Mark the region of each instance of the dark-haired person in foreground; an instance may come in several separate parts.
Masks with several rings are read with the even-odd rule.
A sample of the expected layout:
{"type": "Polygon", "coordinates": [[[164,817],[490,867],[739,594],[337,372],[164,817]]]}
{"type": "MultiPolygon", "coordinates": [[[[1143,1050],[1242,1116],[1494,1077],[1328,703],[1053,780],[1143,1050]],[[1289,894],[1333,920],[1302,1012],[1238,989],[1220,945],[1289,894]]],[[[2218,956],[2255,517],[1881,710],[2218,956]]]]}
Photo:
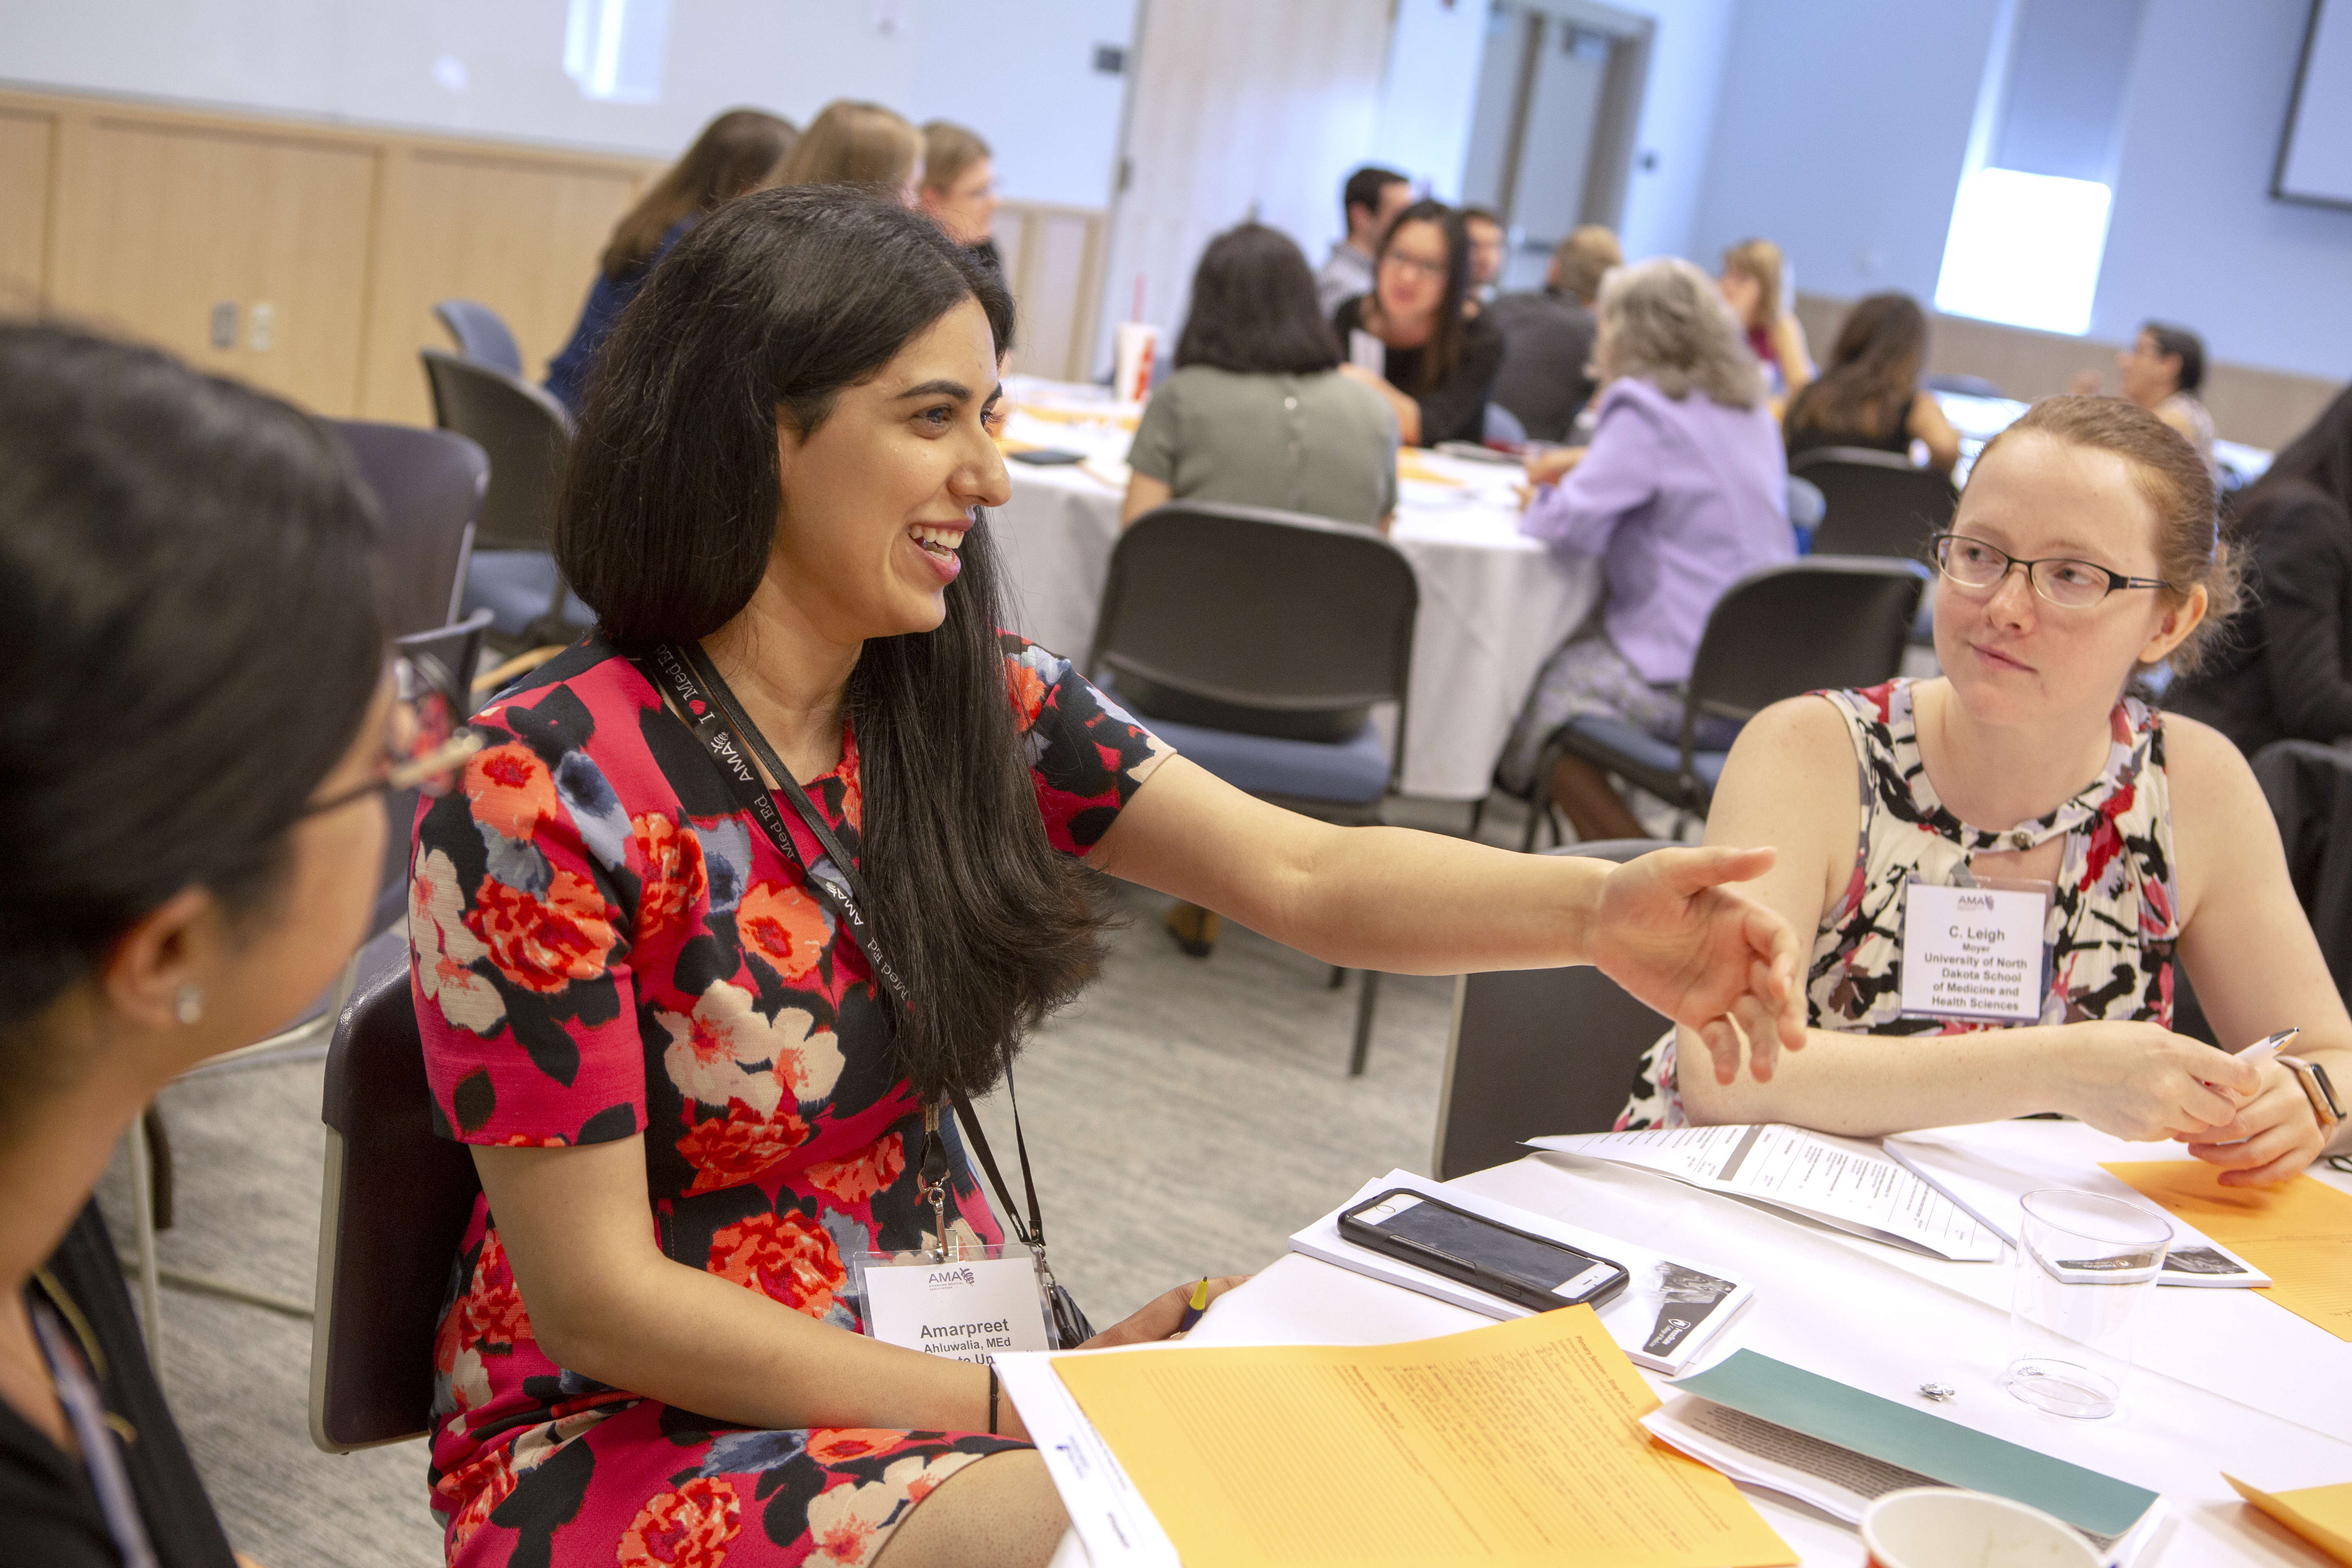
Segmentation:
{"type": "Polygon", "coordinates": [[[1384,524],[1396,501],[1398,432],[1392,412],[1378,394],[1338,374],[1340,358],[1337,339],[1317,307],[1312,275],[1296,244],[1277,229],[1252,222],[1216,237],[1205,250],[1192,279],[1188,314],[1175,348],[1173,372],[1157,385],[1145,407],[1129,458],[1132,473],[1122,510],[1123,523],[1171,499],[1193,499],[1267,507],[1364,524],[1384,524]]]}
{"type": "Polygon", "coordinates": [[[1444,440],[1482,440],[1486,410],[1505,353],[1502,334],[1486,314],[1466,309],[1470,276],[1469,238],[1459,213],[1442,203],[1426,199],[1401,210],[1381,238],[1373,289],[1340,305],[1332,319],[1344,348],[1360,331],[1378,342],[1381,368],[1349,362],[1341,372],[1379,392],[1392,407],[1404,445],[1431,447],[1444,440]]]}
{"type": "Polygon", "coordinates": [[[772,180],[798,137],[791,122],[760,110],[736,109],[719,115],[703,129],[683,156],[652,184],[616,226],[599,260],[599,270],[572,338],[550,363],[545,388],[568,408],[577,410],[593,357],[616,320],[658,261],[686,231],[722,203],[772,180]]]}
{"type": "MultiPolygon", "coordinates": [[[[872,197],[820,188],[767,191],[731,205],[684,239],[616,329],[575,444],[556,552],[602,628],[477,717],[490,744],[417,823],[411,922],[419,1019],[439,1117],[473,1151],[488,1197],[469,1222],[437,1348],[434,1495],[454,1563],[669,1562],[1008,1565],[1045,1562],[1065,1527],[1051,1481],[987,1370],[863,1338],[851,1256],[924,1247],[931,1213],[919,1194],[926,1107],[996,1085],[1025,1031],[1087,984],[1103,949],[1089,867],[1222,912],[1335,964],[1432,973],[1592,962],[1720,1047],[1733,1073],[1743,1030],[1759,1072],[1795,1027],[1791,933],[1724,884],[1760,874],[1771,853],[1662,852],[1625,865],[1515,855],[1432,835],[1314,824],[1242,795],[1164,747],[1058,657],[999,630],[1001,580],[983,511],[1009,493],[993,427],[1013,308],[1000,279],[920,216],[872,197]],[[739,796],[686,721],[665,663],[706,655],[861,879],[871,936],[854,939],[803,872],[823,847],[798,809],[739,796]],[[873,945],[897,979],[877,988],[873,945]]],[[[950,1131],[952,1234],[992,1243],[1002,1235],[950,1131]]],[[[1103,1345],[1166,1337],[1179,1322],[1181,1287],[1097,1336],[1103,1345]]]]}
{"type": "Polygon", "coordinates": [[[0,325],[0,656],[12,674],[0,711],[0,1561],[59,1568],[148,1563],[165,1568],[227,1568],[233,1556],[149,1365],[113,1245],[90,1194],[118,1142],[164,1084],[207,1058],[276,1032],[330,983],[362,939],[379,880],[385,831],[381,790],[429,778],[437,731],[395,700],[369,584],[370,515],[331,437],[286,405],[142,351],[53,327],[0,325]]]}
{"type": "Polygon", "coordinates": [[[2347,388],[2304,431],[2279,452],[2259,482],[2236,500],[2228,532],[2239,549],[2252,555],[2248,603],[2214,639],[2210,658],[2165,689],[2163,707],[2214,726],[2249,756],[2283,738],[2332,743],[2352,734],[2352,388],[2347,388]]]}

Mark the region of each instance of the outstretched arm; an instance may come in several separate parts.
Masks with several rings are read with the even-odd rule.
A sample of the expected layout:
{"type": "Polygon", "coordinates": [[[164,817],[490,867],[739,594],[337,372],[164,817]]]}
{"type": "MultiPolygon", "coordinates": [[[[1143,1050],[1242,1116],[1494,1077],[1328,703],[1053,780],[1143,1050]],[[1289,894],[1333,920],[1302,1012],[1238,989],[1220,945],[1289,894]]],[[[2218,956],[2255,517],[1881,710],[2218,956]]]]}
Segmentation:
{"type": "Polygon", "coordinates": [[[1180,756],[1162,763],[1120,815],[1089,858],[1099,869],[1210,909],[1334,965],[1431,974],[1594,963],[1641,1000],[1698,1033],[1726,1082],[1736,1073],[1743,1034],[1756,1077],[1769,1078],[1778,1050],[1802,1045],[1794,940],[1785,921],[1728,886],[1760,875],[1771,863],[1771,850],[1662,850],[1623,866],[1582,858],[1527,856],[1441,836],[1390,827],[1342,828],[1307,819],[1244,795],[1180,756]]]}

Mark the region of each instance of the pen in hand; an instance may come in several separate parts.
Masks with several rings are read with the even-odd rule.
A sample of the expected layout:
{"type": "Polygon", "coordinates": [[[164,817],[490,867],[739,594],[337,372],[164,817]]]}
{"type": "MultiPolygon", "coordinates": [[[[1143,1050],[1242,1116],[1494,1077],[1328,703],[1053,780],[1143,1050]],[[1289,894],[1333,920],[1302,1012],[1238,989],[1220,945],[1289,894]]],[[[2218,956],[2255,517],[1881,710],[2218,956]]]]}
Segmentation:
{"type": "Polygon", "coordinates": [[[1182,1311],[1173,1337],[1181,1337],[1198,1322],[1204,1314],[1208,1300],[1209,1279],[1205,1276],[1201,1279],[1182,1311]]]}

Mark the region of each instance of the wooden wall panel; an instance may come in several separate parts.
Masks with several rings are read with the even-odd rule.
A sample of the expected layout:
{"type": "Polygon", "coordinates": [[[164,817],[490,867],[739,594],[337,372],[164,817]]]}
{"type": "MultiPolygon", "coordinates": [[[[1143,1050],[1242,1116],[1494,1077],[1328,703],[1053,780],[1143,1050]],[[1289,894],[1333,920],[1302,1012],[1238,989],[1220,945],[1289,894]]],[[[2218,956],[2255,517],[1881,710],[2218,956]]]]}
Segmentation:
{"type": "Polygon", "coordinates": [[[276,131],[223,131],[99,114],[64,162],[59,244],[48,286],[58,308],[157,343],[206,370],[233,374],[326,415],[345,416],[353,410],[361,364],[377,153],[366,145],[276,131]],[[213,309],[224,301],[238,307],[234,346],[215,348],[210,336],[213,309]]]}
{"type": "Polygon", "coordinates": [[[35,306],[44,295],[54,141],[54,115],[0,109],[0,312],[19,313],[35,306]]]}
{"type": "MultiPolygon", "coordinates": [[[[202,368],[241,377],[323,415],[425,423],[431,417],[416,350],[449,342],[430,308],[445,297],[478,299],[509,322],[533,381],[572,332],[611,227],[663,164],[650,160],[193,111],[68,95],[0,91],[0,313],[47,309],[173,351],[202,368]],[[213,347],[214,306],[236,308],[235,342],[213,347]],[[255,304],[270,306],[266,347],[253,337],[255,304]]],[[[1106,215],[1094,209],[1007,202],[998,228],[1023,313],[1022,367],[1038,374],[1084,376],[1100,300],[1106,215]]]]}
{"type": "MultiPolygon", "coordinates": [[[[2107,392],[2116,391],[2116,343],[2013,327],[1969,318],[1931,315],[1929,372],[1979,375],[1997,384],[2006,395],[2026,401],[2065,391],[2077,372],[2095,371],[2107,392]]],[[[2339,382],[2223,363],[2209,363],[2201,395],[2222,437],[2275,450],[2311,422],[2342,387],[2339,382]]],[[[1849,302],[1800,292],[1796,307],[1816,359],[1825,357],[1849,302]]]]}
{"type": "Polygon", "coordinates": [[[658,166],[618,159],[564,161],[544,155],[502,155],[493,151],[396,147],[382,214],[381,268],[371,315],[368,369],[361,406],[367,418],[429,424],[431,409],[415,350],[422,345],[453,346],[430,310],[436,301],[452,296],[478,300],[498,310],[516,335],[526,377],[535,382],[572,334],[608,235],[658,166]]]}

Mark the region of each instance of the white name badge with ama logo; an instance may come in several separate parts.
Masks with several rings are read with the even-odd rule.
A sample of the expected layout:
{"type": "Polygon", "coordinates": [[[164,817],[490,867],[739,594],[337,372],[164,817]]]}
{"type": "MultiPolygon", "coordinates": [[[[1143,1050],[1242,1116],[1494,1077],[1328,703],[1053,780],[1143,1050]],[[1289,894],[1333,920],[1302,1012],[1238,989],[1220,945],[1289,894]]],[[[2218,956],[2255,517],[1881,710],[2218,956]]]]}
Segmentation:
{"type": "Polygon", "coordinates": [[[982,1363],[1008,1352],[1041,1352],[1053,1349],[1035,1258],[1025,1248],[964,1247],[953,1255],[859,1256],[856,1260],[862,1285],[864,1330],[870,1337],[929,1354],[982,1363]]]}
{"type": "Polygon", "coordinates": [[[2043,990],[2043,935],[2050,895],[2046,883],[1948,887],[1913,881],[1907,885],[1904,918],[1901,999],[1903,1014],[2012,1023],[2032,1023],[2041,1017],[2043,990]]]}

